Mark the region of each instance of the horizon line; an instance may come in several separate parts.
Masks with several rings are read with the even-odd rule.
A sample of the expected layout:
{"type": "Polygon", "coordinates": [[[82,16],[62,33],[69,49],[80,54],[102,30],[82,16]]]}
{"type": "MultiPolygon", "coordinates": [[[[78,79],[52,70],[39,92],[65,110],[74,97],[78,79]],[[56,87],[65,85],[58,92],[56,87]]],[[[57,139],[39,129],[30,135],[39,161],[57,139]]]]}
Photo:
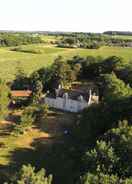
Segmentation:
{"type": "Polygon", "coordinates": [[[20,30],[15,29],[17,30],[13,29],[15,30],[11,29],[0,29],[0,32],[30,32],[28,33],[33,32],[45,32],[49,33],[47,32],[54,33],[90,33],[103,34],[105,32],[111,32],[109,31],[114,32],[126,32],[131,33],[132,31],[123,31],[113,30],[109,30],[101,32],[91,31],[70,31],[56,30],[52,31],[54,30],[22,30],[18,29],[20,30]]]}

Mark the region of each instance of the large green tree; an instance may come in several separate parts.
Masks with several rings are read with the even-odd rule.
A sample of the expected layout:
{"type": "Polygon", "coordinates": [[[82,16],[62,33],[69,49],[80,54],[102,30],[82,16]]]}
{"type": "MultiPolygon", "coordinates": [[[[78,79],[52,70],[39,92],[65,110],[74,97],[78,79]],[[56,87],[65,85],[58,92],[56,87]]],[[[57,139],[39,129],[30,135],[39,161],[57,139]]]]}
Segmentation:
{"type": "Polygon", "coordinates": [[[39,103],[42,97],[43,93],[43,85],[41,81],[40,80],[36,80],[33,86],[32,95],[32,100],[34,104],[37,103],[35,104],[39,103]]]}
{"type": "Polygon", "coordinates": [[[124,98],[124,97],[128,97],[132,95],[132,88],[128,85],[125,84],[122,80],[118,79],[116,75],[113,72],[112,74],[108,74],[104,75],[104,82],[103,91],[104,99],[107,101],[111,101],[124,98]]]}
{"type": "Polygon", "coordinates": [[[132,183],[132,156],[131,158],[132,150],[132,126],[127,123],[129,122],[125,121],[121,121],[123,122],[119,122],[119,126],[117,128],[113,128],[106,133],[102,137],[100,141],[97,141],[95,148],[87,152],[86,153],[83,158],[83,165],[82,170],[84,174],[83,178],[82,179],[82,183],[84,183],[95,184],[92,180],[94,177],[96,182],[96,179],[99,184],[102,180],[102,183],[110,183],[117,184],[118,182],[124,184],[128,183],[132,183]],[[112,180],[115,179],[117,180],[112,180]]]}
{"type": "Polygon", "coordinates": [[[63,61],[63,59],[60,55],[55,61],[53,64],[51,69],[52,71],[53,76],[52,77],[54,80],[58,81],[62,84],[65,85],[70,82],[74,81],[76,78],[76,76],[73,70],[72,70],[70,66],[67,62],[63,61]]]}

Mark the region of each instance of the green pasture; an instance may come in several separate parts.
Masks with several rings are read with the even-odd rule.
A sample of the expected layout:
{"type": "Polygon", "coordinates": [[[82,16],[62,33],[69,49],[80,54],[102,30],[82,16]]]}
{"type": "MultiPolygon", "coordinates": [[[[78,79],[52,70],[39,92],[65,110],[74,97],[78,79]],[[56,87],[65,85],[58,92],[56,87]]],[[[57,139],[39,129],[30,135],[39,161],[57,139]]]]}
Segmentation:
{"type": "Polygon", "coordinates": [[[123,39],[132,40],[132,36],[124,35],[115,35],[111,37],[116,38],[123,39]]]}
{"type": "Polygon", "coordinates": [[[57,56],[62,55],[66,60],[66,58],[70,58],[76,55],[79,55],[83,57],[86,57],[90,55],[95,56],[99,56],[106,57],[114,55],[123,57],[124,58],[128,61],[128,60],[132,60],[132,48],[111,47],[103,47],[99,49],[76,49],[62,48],[58,48],[52,45],[42,44],[37,44],[33,45],[21,46],[28,50],[29,49],[37,49],[41,50],[41,53],[39,54],[26,53],[24,52],[12,51],[10,50],[11,48],[4,47],[0,48],[0,78],[8,80],[12,80],[15,77],[16,69],[19,62],[21,66],[28,75],[32,73],[34,71],[42,67],[46,67],[50,65],[54,60],[57,56]]]}
{"type": "Polygon", "coordinates": [[[46,43],[50,43],[53,42],[58,41],[63,37],[58,35],[59,36],[50,35],[52,36],[48,35],[42,35],[40,36],[42,40],[46,43]]]}

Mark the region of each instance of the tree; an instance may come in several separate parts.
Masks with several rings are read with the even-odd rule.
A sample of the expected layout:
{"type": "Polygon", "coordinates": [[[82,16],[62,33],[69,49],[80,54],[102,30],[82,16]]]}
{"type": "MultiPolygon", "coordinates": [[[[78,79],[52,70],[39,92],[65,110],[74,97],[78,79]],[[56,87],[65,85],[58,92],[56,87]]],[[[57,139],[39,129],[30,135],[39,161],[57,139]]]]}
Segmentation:
{"type": "Polygon", "coordinates": [[[40,104],[36,106],[36,110],[34,111],[35,113],[34,112],[35,116],[35,119],[39,120],[37,121],[44,120],[47,118],[49,110],[49,108],[47,104],[40,104]]]}
{"type": "Polygon", "coordinates": [[[4,119],[8,114],[8,108],[10,100],[9,95],[10,97],[10,91],[5,81],[0,81],[0,119],[4,119]]]}
{"type": "Polygon", "coordinates": [[[16,178],[13,182],[15,184],[15,183],[18,184],[51,184],[52,182],[52,175],[46,176],[46,172],[45,169],[42,169],[38,171],[37,172],[34,166],[33,168],[30,164],[28,165],[23,165],[19,173],[17,173],[17,177],[16,178]]]}
{"type": "Polygon", "coordinates": [[[106,141],[97,141],[95,148],[92,150],[87,152],[83,158],[84,166],[84,170],[94,173],[98,172],[98,170],[103,173],[112,174],[114,173],[114,168],[115,170],[116,165],[118,162],[119,158],[115,153],[113,148],[110,144],[105,142],[106,141]]]}
{"type": "Polygon", "coordinates": [[[46,118],[48,114],[49,110],[49,108],[47,104],[43,104],[45,105],[41,105],[40,108],[40,116],[44,116],[44,118],[46,118]]]}
{"type": "Polygon", "coordinates": [[[71,82],[75,80],[75,76],[70,66],[67,62],[63,61],[63,59],[60,55],[55,61],[52,66],[51,70],[53,75],[52,76],[53,81],[57,81],[58,83],[58,81],[63,85],[65,85],[69,82],[71,82]]]}
{"type": "Polygon", "coordinates": [[[113,172],[117,173],[119,177],[131,177],[132,175],[132,156],[131,158],[132,150],[132,127],[130,123],[127,122],[129,121],[123,120],[125,121],[120,121],[117,128],[113,128],[107,132],[104,136],[104,140],[108,143],[109,142],[111,146],[112,146],[115,153],[119,159],[116,165],[116,169],[113,172]]]}
{"type": "Polygon", "coordinates": [[[115,175],[110,175],[102,173],[95,174],[93,173],[88,173],[84,175],[81,179],[80,184],[126,184],[122,182],[120,182],[120,179],[115,175]]]}
{"type": "Polygon", "coordinates": [[[41,99],[43,92],[43,86],[41,81],[40,80],[36,80],[38,81],[35,81],[33,88],[32,95],[32,99],[33,103],[39,103],[41,99]]]}
{"type": "Polygon", "coordinates": [[[24,132],[31,128],[35,120],[35,112],[34,114],[35,110],[35,107],[30,106],[32,107],[27,107],[23,112],[21,116],[21,118],[19,124],[16,124],[13,131],[13,135],[17,136],[18,135],[26,133],[24,132]]]}
{"type": "Polygon", "coordinates": [[[118,125],[118,121],[125,119],[132,121],[132,114],[131,116],[132,109],[132,96],[124,98],[115,100],[116,101],[101,103],[97,105],[93,105],[82,112],[81,115],[80,119],[75,129],[75,131],[76,139],[79,140],[80,145],[82,144],[84,148],[89,145],[95,144],[96,141],[98,137],[102,136],[104,133],[113,127],[117,127],[118,125]]]}
{"type": "Polygon", "coordinates": [[[103,61],[101,64],[101,70],[102,74],[108,73],[115,72],[123,67],[125,64],[124,65],[125,62],[123,58],[115,56],[110,56],[112,57],[109,57],[104,60],[103,61]]]}
{"type": "Polygon", "coordinates": [[[113,184],[118,183],[124,184],[128,183],[132,183],[132,159],[131,155],[132,151],[132,126],[127,123],[129,122],[125,121],[121,121],[123,122],[119,122],[119,124],[117,128],[113,128],[107,132],[101,137],[102,141],[97,141],[95,148],[90,151],[86,152],[86,153],[83,157],[83,173],[82,182],[84,183],[88,183],[92,184],[95,182],[92,182],[92,178],[97,178],[97,183],[111,183],[112,181],[106,182],[104,179],[106,178],[111,180],[113,177],[111,179],[111,176],[116,176],[117,181],[113,181],[113,183],[113,184]],[[99,182],[102,177],[103,175],[103,181],[99,182]]]}
{"type": "MultiPolygon", "coordinates": [[[[95,79],[95,76],[96,78],[99,74],[99,64],[100,58],[91,56],[88,56],[82,63],[82,77],[85,79],[95,79]]],[[[101,60],[102,62],[102,59],[101,60]]]]}
{"type": "Polygon", "coordinates": [[[34,73],[31,77],[31,81],[35,80],[36,81],[37,80],[41,80],[41,81],[43,85],[44,90],[48,90],[53,88],[53,86],[51,84],[52,74],[53,76],[51,69],[51,67],[44,68],[44,67],[40,69],[36,72],[39,74],[36,74],[36,80],[34,75],[34,73]]]}
{"type": "Polygon", "coordinates": [[[76,44],[76,39],[73,37],[68,37],[64,39],[64,42],[67,44],[71,45],[71,46],[75,44],[76,44]]]}
{"type": "Polygon", "coordinates": [[[26,75],[22,67],[20,62],[17,63],[16,72],[15,79],[12,84],[11,88],[14,90],[25,90],[29,89],[30,85],[30,83],[29,79],[26,75]]]}
{"type": "Polygon", "coordinates": [[[122,80],[118,79],[116,75],[113,72],[112,74],[108,74],[104,75],[104,85],[103,83],[104,89],[103,88],[104,92],[104,97],[106,101],[110,101],[120,99],[126,97],[128,97],[132,95],[132,90],[129,85],[126,85],[122,80]]]}
{"type": "Polygon", "coordinates": [[[85,174],[82,178],[81,176],[81,179],[80,184],[132,184],[132,178],[123,179],[118,177],[117,175],[110,175],[103,173],[99,172],[98,174],[90,173],[85,174]]]}

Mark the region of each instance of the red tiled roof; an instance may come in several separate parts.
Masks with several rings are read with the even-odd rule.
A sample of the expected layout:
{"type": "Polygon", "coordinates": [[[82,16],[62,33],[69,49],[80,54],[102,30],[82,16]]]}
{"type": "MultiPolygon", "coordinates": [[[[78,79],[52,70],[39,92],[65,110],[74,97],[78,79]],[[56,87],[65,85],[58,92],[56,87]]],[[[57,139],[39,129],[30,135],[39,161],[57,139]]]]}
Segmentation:
{"type": "Polygon", "coordinates": [[[27,97],[31,96],[32,92],[31,90],[15,90],[11,91],[11,96],[14,97],[27,97]]]}

